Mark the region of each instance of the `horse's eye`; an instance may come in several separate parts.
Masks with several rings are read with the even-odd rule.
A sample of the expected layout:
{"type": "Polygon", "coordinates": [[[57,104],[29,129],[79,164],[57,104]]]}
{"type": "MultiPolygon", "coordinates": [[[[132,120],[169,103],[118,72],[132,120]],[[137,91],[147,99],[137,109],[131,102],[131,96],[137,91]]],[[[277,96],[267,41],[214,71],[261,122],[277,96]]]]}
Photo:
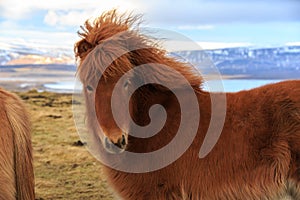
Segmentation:
{"type": "Polygon", "coordinates": [[[93,90],[93,88],[89,85],[86,86],[87,91],[92,92],[93,90]]]}
{"type": "Polygon", "coordinates": [[[128,79],[124,84],[124,88],[127,90],[129,86],[130,82],[128,79]]]}

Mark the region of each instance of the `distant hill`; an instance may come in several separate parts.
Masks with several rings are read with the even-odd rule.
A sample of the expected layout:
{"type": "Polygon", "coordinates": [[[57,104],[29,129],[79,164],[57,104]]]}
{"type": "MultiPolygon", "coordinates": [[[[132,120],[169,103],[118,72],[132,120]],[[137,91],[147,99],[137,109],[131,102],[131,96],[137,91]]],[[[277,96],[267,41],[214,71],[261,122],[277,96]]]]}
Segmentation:
{"type": "Polygon", "coordinates": [[[76,69],[75,65],[65,64],[19,64],[17,65],[1,65],[0,68],[0,72],[15,72],[26,69],[32,70],[36,70],[61,71],[66,71],[75,72],[76,70],[76,69]]]}
{"type": "Polygon", "coordinates": [[[0,66],[7,65],[11,65],[34,64],[74,64],[75,63],[74,59],[74,55],[72,51],[72,47],[68,48],[58,47],[54,47],[40,46],[36,45],[30,46],[32,44],[28,44],[29,46],[23,44],[7,43],[0,42],[0,66]]]}
{"type": "MultiPolygon", "coordinates": [[[[242,75],[251,78],[277,78],[281,79],[288,78],[300,78],[300,46],[283,46],[285,47],[262,48],[251,48],[246,47],[236,48],[231,48],[212,50],[206,50],[186,51],[172,52],[171,55],[185,60],[195,65],[205,74],[209,74],[213,65],[224,75],[242,75]]],[[[29,47],[25,45],[7,44],[0,43],[0,72],[14,72],[14,70],[24,68],[41,69],[57,71],[66,71],[71,72],[76,70],[74,55],[71,48],[69,49],[65,48],[35,47],[29,47]]]]}
{"type": "Polygon", "coordinates": [[[287,78],[300,78],[300,46],[285,46],[287,47],[265,48],[231,48],[215,50],[187,51],[173,52],[173,55],[184,59],[196,66],[204,73],[209,73],[212,65],[217,67],[221,74],[226,75],[245,75],[251,78],[280,78],[278,79],[287,78]],[[207,63],[208,59],[212,62],[207,63]]]}

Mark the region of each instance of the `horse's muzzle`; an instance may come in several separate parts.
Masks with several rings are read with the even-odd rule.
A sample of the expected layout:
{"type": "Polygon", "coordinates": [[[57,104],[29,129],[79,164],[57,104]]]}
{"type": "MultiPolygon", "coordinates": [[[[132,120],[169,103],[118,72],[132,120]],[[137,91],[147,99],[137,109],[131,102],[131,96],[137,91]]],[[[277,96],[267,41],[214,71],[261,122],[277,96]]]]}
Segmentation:
{"type": "Polygon", "coordinates": [[[104,142],[104,146],[106,150],[110,153],[115,154],[121,153],[125,151],[127,144],[127,140],[125,135],[123,135],[116,141],[118,142],[114,142],[107,137],[105,137],[104,142]]]}

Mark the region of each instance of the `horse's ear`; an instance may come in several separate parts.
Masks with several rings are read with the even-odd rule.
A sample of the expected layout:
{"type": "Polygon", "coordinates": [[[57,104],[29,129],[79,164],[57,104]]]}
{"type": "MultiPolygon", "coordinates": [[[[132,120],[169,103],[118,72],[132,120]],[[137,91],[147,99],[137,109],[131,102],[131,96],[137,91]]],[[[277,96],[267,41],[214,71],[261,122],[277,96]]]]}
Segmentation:
{"type": "Polygon", "coordinates": [[[77,56],[82,57],[82,53],[83,54],[89,50],[89,49],[93,48],[93,45],[89,43],[89,42],[84,39],[82,39],[82,40],[78,42],[75,46],[76,57],[77,56]]]}

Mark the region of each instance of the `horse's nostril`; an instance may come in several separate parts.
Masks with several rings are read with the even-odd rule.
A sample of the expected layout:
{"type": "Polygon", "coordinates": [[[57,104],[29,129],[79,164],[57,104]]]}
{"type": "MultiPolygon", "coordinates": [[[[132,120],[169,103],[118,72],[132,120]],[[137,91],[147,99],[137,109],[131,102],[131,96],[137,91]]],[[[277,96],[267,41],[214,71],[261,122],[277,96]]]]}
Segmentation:
{"type": "Polygon", "coordinates": [[[118,142],[114,144],[116,145],[116,146],[122,149],[124,149],[124,148],[126,144],[126,139],[124,135],[122,135],[122,136],[119,140],[118,138],[118,142]]]}
{"type": "Polygon", "coordinates": [[[105,137],[104,142],[105,150],[106,148],[109,152],[114,153],[120,153],[124,151],[127,143],[126,138],[123,134],[122,137],[118,139],[119,140],[115,143],[111,141],[108,137],[105,137]]]}
{"type": "Polygon", "coordinates": [[[122,135],[121,144],[121,145],[125,146],[126,144],[126,139],[124,135],[122,135]]]}

